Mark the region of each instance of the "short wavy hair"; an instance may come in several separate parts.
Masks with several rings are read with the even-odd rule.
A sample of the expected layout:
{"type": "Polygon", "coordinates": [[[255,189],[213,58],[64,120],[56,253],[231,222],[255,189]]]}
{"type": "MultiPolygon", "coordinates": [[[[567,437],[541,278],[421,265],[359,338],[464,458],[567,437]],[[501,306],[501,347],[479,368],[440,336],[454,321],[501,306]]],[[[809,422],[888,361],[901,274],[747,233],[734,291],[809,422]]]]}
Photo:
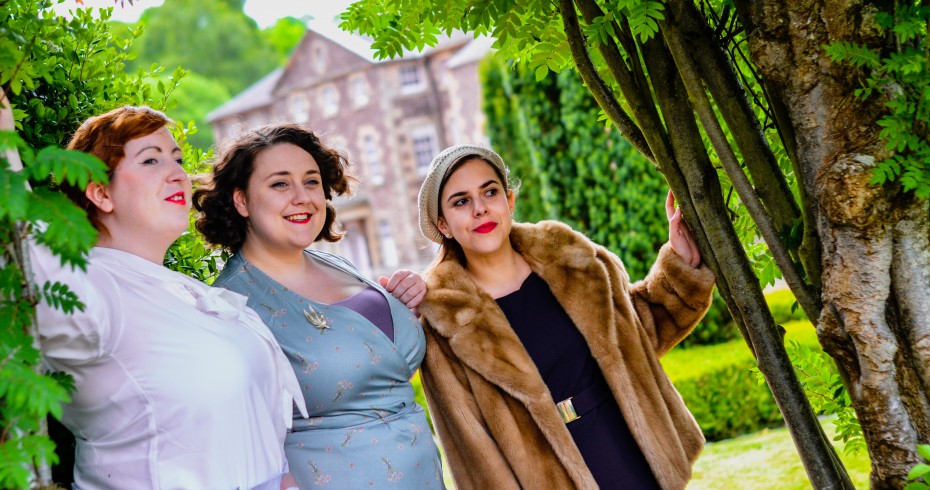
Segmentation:
{"type": "MultiPolygon", "coordinates": [[[[71,138],[66,148],[91,154],[100,159],[108,168],[107,174],[112,179],[114,171],[125,156],[125,144],[129,141],[149,135],[164,127],[174,124],[164,113],[145,106],[123,106],[100,115],[91,117],[84,121],[71,138]]],[[[85,211],[91,224],[99,231],[106,233],[107,231],[100,221],[98,208],[86,196],[83,188],[62,182],[59,187],[76,205],[85,211]]]]}
{"type": "Polygon", "coordinates": [[[345,235],[334,229],[336,214],[332,201],[333,194],[346,195],[351,194],[351,186],[355,179],[348,175],[348,161],[339,152],[324,145],[316,134],[297,125],[291,124],[283,124],[263,127],[244,133],[227,146],[213,168],[210,181],[193,193],[193,206],[200,214],[194,225],[209,243],[235,253],[240,250],[246,238],[249,224],[247,219],[239,214],[234,205],[233,196],[235,190],[247,191],[249,180],[254,170],[254,163],[260,153],[278,144],[289,143],[301,148],[310,154],[319,165],[326,202],[326,216],[323,228],[314,241],[324,240],[335,243],[345,235]]]}

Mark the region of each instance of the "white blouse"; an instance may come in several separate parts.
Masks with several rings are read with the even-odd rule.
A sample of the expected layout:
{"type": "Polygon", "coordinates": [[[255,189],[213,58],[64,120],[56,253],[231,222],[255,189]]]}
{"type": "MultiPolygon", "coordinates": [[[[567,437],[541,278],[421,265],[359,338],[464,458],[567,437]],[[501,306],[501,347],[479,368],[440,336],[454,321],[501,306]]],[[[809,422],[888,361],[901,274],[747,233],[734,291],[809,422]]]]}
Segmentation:
{"type": "Polygon", "coordinates": [[[30,247],[37,284],[57,281],[67,284],[87,307],[70,315],[40,303],[37,312],[42,352],[48,368],[73,375],[76,388],[72,402],[64,406],[63,423],[76,435],[75,484],[80,489],[241,489],[275,487],[286,467],[282,442],[291,424],[295,401],[301,413],[307,412],[292,368],[258,315],[246,306],[245,297],[221,288],[213,288],[130,253],[99,247],[91,251],[87,273],[64,266],[43,246],[30,247]]]}

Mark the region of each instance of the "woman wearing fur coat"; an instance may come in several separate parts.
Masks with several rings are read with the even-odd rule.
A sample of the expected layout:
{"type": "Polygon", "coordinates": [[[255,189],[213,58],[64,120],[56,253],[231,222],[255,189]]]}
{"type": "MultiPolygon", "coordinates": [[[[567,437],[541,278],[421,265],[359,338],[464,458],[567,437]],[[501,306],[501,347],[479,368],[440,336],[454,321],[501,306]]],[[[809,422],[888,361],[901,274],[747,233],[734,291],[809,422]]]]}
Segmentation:
{"type": "Polygon", "coordinates": [[[670,194],[666,203],[670,235],[648,277],[632,286],[621,262],[615,255],[559,222],[547,221],[536,224],[513,223],[515,192],[508,187],[506,166],[499,155],[483,146],[461,145],[446,149],[433,160],[419,195],[420,229],[427,238],[442,245],[440,256],[427,273],[428,292],[420,308],[426,326],[427,352],[422,369],[426,396],[458,489],[684,489],[704,440],[700,430],[657,360],[689,333],[710,306],[714,276],[701,262],[700,253],[670,194]]]}

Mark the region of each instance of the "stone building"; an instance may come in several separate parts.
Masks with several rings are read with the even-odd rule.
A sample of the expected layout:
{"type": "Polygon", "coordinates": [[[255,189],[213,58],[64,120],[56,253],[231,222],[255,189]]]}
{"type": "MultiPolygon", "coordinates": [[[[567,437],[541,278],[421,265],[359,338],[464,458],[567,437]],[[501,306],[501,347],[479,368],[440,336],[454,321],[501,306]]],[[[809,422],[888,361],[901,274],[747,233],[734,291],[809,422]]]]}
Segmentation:
{"type": "Polygon", "coordinates": [[[444,147],[461,143],[487,144],[482,110],[478,65],[492,44],[487,38],[475,39],[460,33],[440,39],[438,46],[390,60],[375,60],[369,41],[328,26],[315,26],[307,32],[285,67],[274,71],[208,115],[218,146],[246,130],[271,123],[290,122],[301,124],[321,135],[326,143],[346,154],[352,166],[349,171],[361,181],[353,197],[335,201],[339,223],[348,234],[338,243],[313,245],[345,256],[368,276],[388,275],[399,267],[422,271],[435,256],[436,246],[422,237],[417,226],[417,193],[431,159],[444,147]]]}

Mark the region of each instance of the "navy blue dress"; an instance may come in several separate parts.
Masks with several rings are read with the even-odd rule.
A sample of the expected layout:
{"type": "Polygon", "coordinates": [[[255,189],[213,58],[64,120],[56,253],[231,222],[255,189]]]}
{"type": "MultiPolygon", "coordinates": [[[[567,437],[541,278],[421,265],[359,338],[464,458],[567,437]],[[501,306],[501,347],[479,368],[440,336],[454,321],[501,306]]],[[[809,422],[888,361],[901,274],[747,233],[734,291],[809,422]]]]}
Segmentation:
{"type": "Polygon", "coordinates": [[[606,382],[583,337],[544,281],[532,272],[518,290],[496,300],[510,324],[531,357],[556,402],[584,393],[598,392],[603,396],[595,397],[600,400],[578,419],[568,423],[567,427],[591,472],[601,489],[656,489],[660,488],[642,452],[632,435],[616,401],[610,394],[606,382]]]}

